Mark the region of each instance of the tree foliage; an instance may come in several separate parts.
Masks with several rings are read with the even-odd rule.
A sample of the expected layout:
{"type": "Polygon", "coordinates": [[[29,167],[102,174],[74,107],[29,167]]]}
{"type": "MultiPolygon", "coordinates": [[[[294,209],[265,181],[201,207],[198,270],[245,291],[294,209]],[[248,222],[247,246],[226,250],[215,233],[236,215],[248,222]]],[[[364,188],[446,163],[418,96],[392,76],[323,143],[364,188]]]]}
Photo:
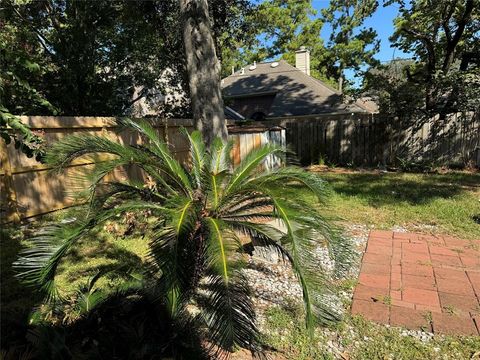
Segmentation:
{"type": "Polygon", "coordinates": [[[465,56],[476,53],[477,58],[480,50],[480,3],[476,0],[447,0],[440,3],[428,0],[413,0],[408,2],[400,0],[386,2],[386,5],[394,4],[399,7],[399,16],[394,20],[395,32],[391,40],[396,47],[414,56],[414,62],[405,68],[405,75],[409,83],[417,86],[418,90],[417,95],[424,99],[421,108],[425,115],[444,114],[451,112],[471,110],[479,106],[478,88],[479,78],[478,64],[461,70],[460,65],[465,56]]]}
{"type": "Polygon", "coordinates": [[[328,81],[325,76],[324,59],[326,55],[325,47],[320,32],[323,26],[323,22],[309,0],[295,1],[273,0],[268,0],[259,4],[253,20],[256,29],[258,29],[258,43],[255,52],[255,60],[259,61],[270,58],[280,57],[293,65],[295,64],[295,53],[302,45],[309,49],[311,56],[311,73],[314,77],[323,79],[328,81]]]}
{"type": "Polygon", "coordinates": [[[304,46],[311,52],[311,75],[336,87],[342,77],[345,69],[352,69],[357,71],[365,65],[371,65],[376,63],[374,56],[378,50],[379,44],[374,30],[362,27],[365,19],[372,15],[377,6],[377,1],[331,1],[329,6],[320,12],[315,9],[311,0],[265,0],[257,4],[255,8],[246,15],[246,23],[250,23],[248,42],[238,44],[236,52],[229,53],[229,57],[236,60],[224,60],[223,74],[228,75],[232,65],[238,68],[254,61],[262,61],[274,58],[282,58],[291,64],[295,64],[295,51],[304,46]],[[321,31],[326,22],[331,24],[333,30],[327,45],[322,38],[321,31]]]}
{"type": "MultiPolygon", "coordinates": [[[[114,116],[128,114],[135,102],[142,99],[155,103],[164,101],[160,94],[165,95],[171,89],[188,92],[182,34],[182,24],[177,0],[147,1],[138,2],[101,0],[97,1],[65,0],[16,1],[4,0],[0,10],[2,33],[2,47],[16,52],[2,53],[2,81],[12,74],[28,82],[29,86],[51,104],[61,115],[75,115],[114,116]],[[19,65],[15,60],[20,51],[27,67],[20,71],[19,65]],[[25,69],[31,72],[25,75],[25,69]]],[[[210,15],[213,32],[217,41],[217,49],[227,52],[234,44],[236,37],[244,35],[243,16],[239,16],[249,8],[245,0],[210,0],[210,15]]],[[[53,109],[32,103],[30,98],[21,93],[21,83],[8,81],[3,90],[6,95],[14,92],[18,94],[15,98],[8,96],[2,97],[2,105],[14,114],[54,114],[53,109]]],[[[187,102],[175,107],[170,103],[161,108],[166,115],[186,115],[189,111],[187,102]]]]}
{"type": "MultiPolygon", "coordinates": [[[[28,28],[7,22],[0,22],[0,65],[1,69],[0,76],[0,137],[8,144],[12,143],[29,157],[35,156],[39,161],[43,155],[43,141],[40,135],[32,132],[27,125],[23,124],[18,117],[12,114],[22,114],[28,109],[40,114],[48,112],[56,115],[57,109],[35,87],[46,72],[44,63],[41,56],[41,52],[35,45],[37,40],[28,28]]],[[[8,13],[8,9],[2,9],[2,17],[8,13]]]]}
{"type": "Polygon", "coordinates": [[[253,150],[233,171],[230,161],[231,144],[226,144],[217,139],[208,151],[199,132],[185,134],[190,142],[191,164],[188,168],[179,163],[149,124],[125,119],[122,124],[140,133],[147,140],[143,146],[122,145],[103,137],[84,135],[71,136],[56,143],[46,157],[48,164],[61,171],[77,158],[102,153],[113,155],[107,161],[98,164],[92,172],[86,175],[87,185],[84,194],[89,203],[87,213],[78,216],[76,223],[46,225],[39,234],[31,240],[32,246],[24,251],[16,263],[23,281],[40,289],[48,301],[55,302],[61,294],[56,285],[57,270],[65,257],[77,247],[80,240],[109,220],[115,221],[118,215],[126,212],[148,214],[152,235],[149,241],[149,255],[145,270],[146,286],[156,293],[172,320],[192,316],[187,310],[193,307],[197,309],[197,320],[202,322],[212,343],[221,355],[239,346],[258,352],[260,346],[249,284],[242,270],[245,266],[245,239],[250,239],[252,247],[267,247],[276,251],[292,266],[302,288],[307,327],[312,328],[316,322],[329,323],[336,321],[339,315],[331,306],[333,285],[331,277],[343,275],[353,260],[350,243],[339,235],[318,212],[317,208],[291,195],[291,191],[305,190],[315,194],[322,203],[326,195],[325,183],[316,175],[294,167],[281,168],[271,171],[261,170],[262,164],[267,157],[280,152],[276,147],[268,146],[253,150]],[[128,165],[139,167],[152,179],[148,183],[104,181],[105,177],[117,168],[128,165]],[[336,266],[332,275],[313,257],[313,250],[318,246],[326,248],[336,266]]]}
{"type": "Polygon", "coordinates": [[[372,28],[365,28],[363,25],[365,20],[375,12],[378,6],[378,0],[331,0],[329,6],[321,11],[324,21],[330,23],[332,30],[328,45],[328,56],[326,59],[326,64],[328,71],[328,75],[336,79],[339,84],[339,90],[343,91],[344,71],[348,68],[358,73],[364,66],[374,66],[379,63],[373,56],[379,51],[380,43],[376,31],[372,28]]]}

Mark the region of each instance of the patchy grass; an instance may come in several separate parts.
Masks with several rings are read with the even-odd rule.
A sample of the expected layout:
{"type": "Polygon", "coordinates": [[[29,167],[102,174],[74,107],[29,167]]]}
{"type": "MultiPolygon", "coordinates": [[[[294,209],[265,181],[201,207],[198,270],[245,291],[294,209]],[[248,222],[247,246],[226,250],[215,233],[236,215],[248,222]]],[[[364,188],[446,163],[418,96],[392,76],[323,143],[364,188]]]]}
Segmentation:
{"type": "MultiPolygon", "coordinates": [[[[480,215],[480,174],[463,173],[435,174],[367,173],[351,172],[347,173],[323,173],[319,175],[331,184],[332,192],[330,203],[325,212],[329,215],[350,223],[364,224],[381,229],[389,229],[396,225],[415,231],[426,225],[431,225],[434,232],[448,234],[466,238],[480,239],[480,226],[473,218],[480,215]]],[[[311,339],[304,328],[299,310],[287,310],[273,308],[268,311],[265,335],[265,341],[289,359],[332,359],[333,355],[328,346],[329,341],[337,342],[345,348],[345,353],[352,359],[466,359],[471,358],[473,353],[480,350],[480,338],[436,337],[430,342],[425,343],[411,337],[403,336],[400,330],[370,323],[359,318],[348,318],[329,333],[319,327],[311,339]]],[[[124,225],[114,231],[102,231],[83,240],[78,248],[67,257],[60,268],[59,284],[66,295],[97,272],[121,268],[133,270],[143,266],[147,251],[148,234],[135,233],[126,237],[118,235],[124,225]]],[[[27,244],[20,230],[1,230],[1,327],[2,339],[5,343],[23,337],[29,312],[40,299],[37,293],[22,286],[15,277],[11,266],[21,247],[27,244]]],[[[117,272],[100,280],[98,285],[104,288],[113,288],[123,281],[117,272]]],[[[75,209],[52,214],[48,220],[60,221],[75,215],[75,209]]],[[[41,226],[43,222],[39,221],[35,226],[41,226]]]]}
{"type": "Polygon", "coordinates": [[[267,320],[265,325],[264,334],[264,341],[278,352],[283,355],[288,359],[308,360],[311,359],[335,359],[325,346],[327,339],[320,331],[315,331],[312,336],[305,328],[305,323],[300,319],[303,319],[302,310],[298,307],[287,310],[275,306],[267,310],[266,316],[267,320]]]}
{"type": "Polygon", "coordinates": [[[326,211],[331,216],[340,218],[348,223],[365,224],[380,229],[390,229],[394,226],[401,226],[411,231],[428,231],[434,233],[440,233],[470,239],[480,239],[480,225],[474,219],[480,215],[480,173],[457,172],[441,174],[374,173],[352,172],[341,173],[329,172],[318,175],[330,183],[333,192],[329,206],[326,211]]]}
{"type": "MultiPolygon", "coordinates": [[[[129,236],[119,236],[112,232],[103,230],[99,232],[81,240],[80,244],[65,258],[58,270],[58,285],[62,295],[67,297],[98,272],[112,271],[99,280],[97,285],[107,291],[115,289],[119,285],[129,280],[125,273],[133,272],[143,266],[148,247],[148,238],[139,233],[135,233],[129,236]]],[[[1,326],[2,340],[6,343],[10,343],[22,338],[22,332],[26,332],[26,327],[30,313],[41,301],[41,296],[35,289],[26,287],[17,280],[15,271],[11,265],[16,260],[21,249],[29,246],[28,236],[36,228],[40,227],[47,221],[60,221],[65,218],[71,217],[73,210],[65,212],[60,212],[33,224],[31,229],[23,233],[19,230],[7,229],[0,229],[1,292],[0,296],[1,326]]],[[[124,225],[120,225],[118,232],[122,232],[124,225]]]]}
{"type": "Polygon", "coordinates": [[[402,330],[375,324],[364,320],[360,317],[347,318],[335,329],[326,330],[321,328],[317,329],[311,339],[304,326],[300,310],[296,309],[283,309],[276,306],[267,311],[267,318],[265,326],[265,341],[276,349],[288,359],[336,359],[340,358],[356,360],[412,359],[470,359],[480,348],[480,337],[472,337],[434,336],[430,341],[422,341],[412,336],[402,334],[402,330]]]}

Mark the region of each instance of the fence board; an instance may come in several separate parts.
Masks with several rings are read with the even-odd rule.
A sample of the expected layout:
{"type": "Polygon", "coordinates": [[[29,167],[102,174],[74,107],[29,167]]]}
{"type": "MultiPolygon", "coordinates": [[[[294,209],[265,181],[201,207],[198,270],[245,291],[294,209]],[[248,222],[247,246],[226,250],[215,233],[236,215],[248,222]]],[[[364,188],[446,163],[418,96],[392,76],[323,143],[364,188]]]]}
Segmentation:
{"type": "MultiPolygon", "coordinates": [[[[90,158],[82,158],[67,168],[64,175],[51,174],[50,169],[46,166],[26,157],[11,144],[6,146],[4,141],[0,140],[1,149],[0,168],[0,179],[2,187],[0,193],[0,222],[12,221],[31,217],[47,213],[76,204],[75,191],[81,184],[71,182],[69,176],[79,171],[83,172],[93,167],[95,162],[105,160],[105,156],[99,156],[94,159],[90,158]]],[[[47,143],[52,143],[66,136],[73,134],[86,133],[94,135],[106,135],[114,141],[124,144],[142,144],[143,140],[137,133],[129,130],[120,130],[116,125],[115,118],[99,117],[60,117],[38,116],[28,117],[22,116],[22,121],[30,126],[34,131],[41,130],[47,143]]],[[[228,126],[231,139],[235,144],[232,150],[233,164],[238,164],[243,157],[253,148],[261,146],[262,142],[262,136],[281,146],[285,146],[285,130],[279,126],[271,127],[257,125],[240,127],[229,121],[228,126]]],[[[150,119],[159,136],[168,143],[176,159],[183,163],[189,163],[189,146],[187,140],[179,131],[180,126],[190,131],[194,128],[192,121],[187,119],[172,119],[166,120],[150,119]]],[[[134,166],[122,171],[116,171],[110,179],[123,180],[129,177],[142,180],[144,174],[134,166]]],[[[277,158],[267,159],[265,166],[270,167],[279,166],[282,160],[277,158]]]]}
{"type": "Polygon", "coordinates": [[[470,160],[475,166],[480,166],[478,159],[480,150],[480,114],[468,114],[451,114],[443,121],[437,117],[423,123],[404,125],[397,122],[389,122],[378,116],[360,114],[340,117],[322,116],[312,119],[293,118],[286,122],[276,122],[286,126],[286,137],[288,147],[296,152],[297,158],[302,165],[309,165],[318,162],[321,157],[332,163],[343,165],[350,164],[360,166],[397,165],[400,159],[446,164],[465,164],[470,160]]]}

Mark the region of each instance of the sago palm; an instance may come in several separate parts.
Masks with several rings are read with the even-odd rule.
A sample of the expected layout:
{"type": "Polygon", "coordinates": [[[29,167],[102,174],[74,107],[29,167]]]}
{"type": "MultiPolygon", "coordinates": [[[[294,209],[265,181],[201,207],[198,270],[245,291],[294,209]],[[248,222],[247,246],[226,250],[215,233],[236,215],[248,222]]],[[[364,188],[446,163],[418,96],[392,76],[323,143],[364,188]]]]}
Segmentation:
{"type": "Polygon", "coordinates": [[[88,155],[105,153],[110,155],[107,160],[99,162],[88,178],[88,215],[74,224],[56,225],[46,229],[32,240],[33,246],[23,252],[17,263],[24,281],[41,288],[49,301],[58,296],[55,280],[59,263],[75,246],[79,240],[106,222],[125,212],[148,212],[152,225],[146,271],[148,281],[162,294],[160,300],[173,318],[192,311],[202,320],[211,343],[223,354],[238,347],[248,348],[257,352],[259,342],[249,284],[242,270],[246,266],[245,243],[250,241],[253,246],[269,247],[279,253],[285,261],[289,262],[302,288],[307,327],[312,328],[316,321],[327,323],[337,320],[338,314],[330,307],[332,287],[331,277],[314,257],[314,249],[324,246],[335,264],[333,276],[342,274],[349,266],[351,259],[351,245],[335,231],[320,214],[318,208],[296,196],[297,192],[306,189],[312,193],[323,203],[326,191],[324,182],[316,175],[294,167],[283,167],[267,171],[262,165],[268,156],[278,154],[282,151],[274,146],[265,146],[251,151],[234,169],[230,160],[231,146],[215,139],[210,149],[206,149],[199,132],[185,133],[190,143],[191,162],[186,166],[178,162],[154,129],[146,121],[120,120],[123,125],[140,133],[144,140],[143,145],[123,145],[104,137],[85,135],[70,136],[54,144],[46,156],[47,163],[61,172],[76,159],[88,155]],[[108,182],[104,178],[117,167],[136,166],[151,180],[146,184],[133,181],[108,182]]]}

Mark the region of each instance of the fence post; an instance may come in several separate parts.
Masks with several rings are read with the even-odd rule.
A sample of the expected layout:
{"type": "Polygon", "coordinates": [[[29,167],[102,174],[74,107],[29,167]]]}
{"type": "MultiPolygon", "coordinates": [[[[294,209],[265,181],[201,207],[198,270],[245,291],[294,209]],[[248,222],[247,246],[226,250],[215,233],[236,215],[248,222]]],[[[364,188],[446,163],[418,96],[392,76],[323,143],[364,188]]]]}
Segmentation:
{"type": "Polygon", "coordinates": [[[20,216],[18,210],[16,191],[13,182],[10,161],[8,157],[6,141],[0,140],[0,171],[3,172],[3,182],[2,186],[4,190],[5,194],[6,206],[6,218],[7,222],[11,222],[18,223],[20,220],[20,216]]]}

